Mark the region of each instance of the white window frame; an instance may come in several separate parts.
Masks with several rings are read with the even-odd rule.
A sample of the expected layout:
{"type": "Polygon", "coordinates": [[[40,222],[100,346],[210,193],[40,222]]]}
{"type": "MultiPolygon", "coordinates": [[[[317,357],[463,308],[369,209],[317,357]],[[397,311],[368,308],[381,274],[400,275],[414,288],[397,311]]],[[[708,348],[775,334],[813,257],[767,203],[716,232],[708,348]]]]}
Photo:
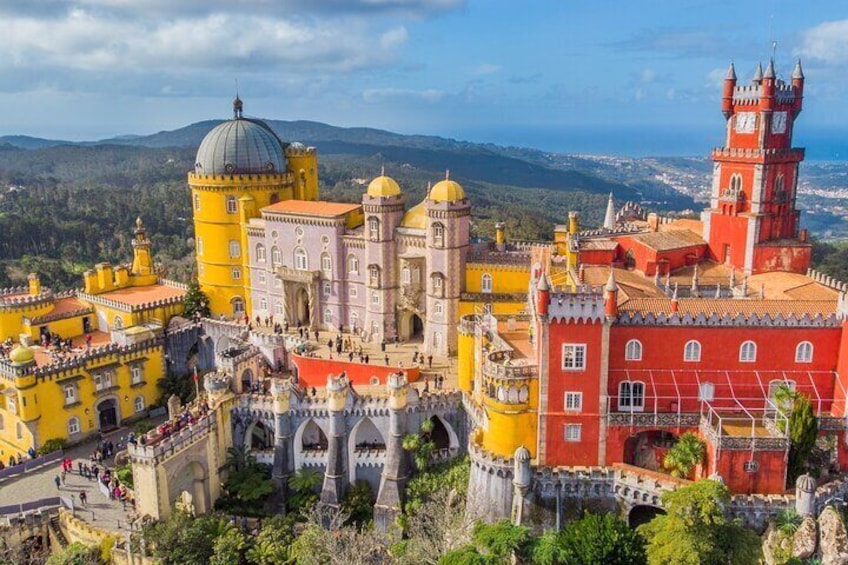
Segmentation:
{"type": "Polygon", "coordinates": [[[201,209],[201,199],[199,194],[194,194],[194,210],[196,211],[200,211],[201,209]]]}
{"type": "Polygon", "coordinates": [[[368,221],[369,235],[369,239],[372,241],[379,241],[380,237],[380,221],[378,218],[371,216],[368,221]]]}
{"type": "Polygon", "coordinates": [[[259,306],[260,310],[265,311],[267,310],[267,300],[265,297],[261,297],[259,301],[259,306]]]}
{"type": "Polygon", "coordinates": [[[378,292],[374,291],[371,294],[371,304],[374,306],[379,306],[380,304],[380,296],[378,292]]]}
{"type": "Polygon", "coordinates": [[[582,438],[582,424],[565,424],[563,430],[563,438],[565,442],[580,442],[582,438]]]}
{"type": "Polygon", "coordinates": [[[134,398],[134,409],[137,414],[144,411],[146,407],[146,403],[143,396],[140,395],[134,398]]]}
{"type": "Polygon", "coordinates": [[[330,281],[323,281],[322,284],[322,292],[323,296],[327,297],[331,295],[332,289],[332,285],[330,281]]]}
{"type": "Polygon", "coordinates": [[[266,263],[266,249],[263,243],[259,243],[256,247],[256,256],[257,262],[266,263]]]}
{"type": "Polygon", "coordinates": [[[434,349],[438,351],[442,348],[443,340],[443,335],[441,331],[436,331],[433,335],[433,343],[434,349]]]}
{"type": "Polygon", "coordinates": [[[368,270],[369,272],[369,278],[370,284],[376,286],[380,286],[380,270],[379,266],[375,265],[371,265],[368,270]]]}
{"type": "Polygon", "coordinates": [[[233,268],[232,269],[232,276],[233,280],[241,280],[241,270],[239,267],[235,267],[233,268]]]}
{"type": "Polygon", "coordinates": [[[282,265],[282,252],[278,247],[274,246],[272,249],[272,267],[278,267],[282,265]]]}
{"type": "Polygon", "coordinates": [[[644,381],[632,381],[626,380],[619,383],[618,400],[618,410],[625,412],[640,412],[644,411],[645,403],[645,391],[646,387],[644,381]]]}
{"type": "Polygon", "coordinates": [[[68,436],[72,435],[77,434],[81,432],[81,422],[78,417],[74,416],[68,420],[67,426],[68,436]]]}
{"type": "Polygon", "coordinates": [[[326,276],[331,276],[332,272],[332,259],[328,253],[322,253],[321,260],[322,270],[326,276]]]}
{"type": "Polygon", "coordinates": [[[328,324],[332,323],[333,317],[332,309],[330,307],[326,307],[323,312],[323,323],[328,324]]]}
{"type": "Polygon", "coordinates": [[[714,400],[715,396],[715,387],[714,383],[707,381],[699,383],[699,400],[704,401],[710,402],[714,400]]]}
{"type": "Polygon", "coordinates": [[[64,401],[64,405],[69,405],[74,404],[78,401],[77,390],[76,385],[72,384],[67,384],[63,387],[64,401]]]}
{"type": "Polygon", "coordinates": [[[140,364],[136,364],[131,367],[131,384],[135,385],[136,384],[140,384],[143,380],[143,369],[140,364]]]}
{"type": "Polygon", "coordinates": [[[701,360],[702,348],[700,342],[696,340],[690,340],[685,343],[684,349],[684,356],[683,358],[684,362],[700,362],[701,360]]]}
{"type": "Polygon", "coordinates": [[[563,371],[584,371],[586,368],[586,361],[587,345],[584,343],[563,343],[561,351],[561,367],[563,371]]]}
{"type": "Polygon", "coordinates": [[[740,344],[739,355],[739,362],[747,363],[751,363],[756,362],[757,356],[757,345],[754,341],[748,340],[740,344]]]}
{"type": "Polygon", "coordinates": [[[274,287],[277,288],[282,288],[283,284],[283,282],[281,278],[276,276],[274,276],[274,287]]]}
{"type": "Polygon", "coordinates": [[[348,256],[348,274],[359,274],[359,258],[352,254],[348,256]]]}
{"type": "Polygon", "coordinates": [[[435,301],[434,304],[434,314],[440,316],[443,314],[444,310],[443,303],[440,301],[435,301]]]}
{"type": "Polygon", "coordinates": [[[237,199],[231,195],[226,197],[226,212],[229,214],[234,214],[238,213],[238,208],[237,199]]]}
{"type": "Polygon", "coordinates": [[[358,290],[357,286],[353,285],[352,284],[349,288],[349,292],[348,293],[350,298],[357,298],[358,296],[358,290]]]}
{"type": "Polygon", "coordinates": [[[411,270],[408,266],[404,266],[401,271],[401,280],[402,284],[411,284],[411,270]]]}
{"type": "Polygon", "coordinates": [[[265,285],[266,283],[266,273],[263,269],[259,269],[258,271],[257,269],[257,280],[259,284],[265,285]]]}
{"type": "Polygon", "coordinates": [[[492,275],[488,273],[484,273],[481,278],[481,293],[491,294],[493,291],[493,280],[492,275]]]}
{"type": "Polygon", "coordinates": [[[229,240],[228,245],[229,257],[232,259],[240,257],[240,243],[236,240],[229,240]]]}
{"type": "Polygon", "coordinates": [[[355,327],[358,325],[359,321],[359,316],[357,312],[356,311],[352,311],[349,316],[349,320],[351,327],[355,327]]]}
{"type": "Polygon", "coordinates": [[[296,270],[304,271],[308,271],[308,254],[303,248],[299,247],[294,250],[294,262],[296,270]]]}
{"type": "Polygon", "coordinates": [[[582,405],[583,393],[576,391],[566,391],[564,394],[564,411],[571,412],[582,412],[582,405]]]}
{"type": "Polygon", "coordinates": [[[433,245],[437,247],[444,247],[445,243],[445,228],[443,224],[439,223],[435,223],[433,226],[433,245]]]}
{"type": "Polygon", "coordinates": [[[243,298],[236,296],[231,301],[231,305],[233,309],[234,314],[244,315],[245,311],[245,302],[243,298]]]}
{"type": "Polygon", "coordinates": [[[625,350],[625,361],[641,361],[642,359],[643,347],[641,342],[637,339],[631,339],[626,343],[625,350]]]}
{"type": "Polygon", "coordinates": [[[280,315],[284,314],[284,311],[282,302],[276,300],[275,305],[275,313],[280,315]]]}
{"type": "Polygon", "coordinates": [[[434,290],[441,290],[443,286],[443,280],[442,276],[438,275],[434,276],[433,277],[433,286],[434,290]]]}
{"type": "Polygon", "coordinates": [[[814,347],[811,341],[802,341],[796,346],[795,359],[795,363],[813,363],[814,347]]]}

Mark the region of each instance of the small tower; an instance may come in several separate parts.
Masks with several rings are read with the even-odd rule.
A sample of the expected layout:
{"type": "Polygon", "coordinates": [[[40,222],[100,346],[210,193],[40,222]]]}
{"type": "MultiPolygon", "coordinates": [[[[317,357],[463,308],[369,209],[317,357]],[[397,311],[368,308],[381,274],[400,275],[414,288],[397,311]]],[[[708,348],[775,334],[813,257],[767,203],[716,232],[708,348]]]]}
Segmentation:
{"type": "Polygon", "coordinates": [[[320,497],[320,503],[324,506],[337,509],[341,503],[347,487],[348,477],[347,431],[345,421],[345,415],[350,388],[348,379],[343,374],[338,377],[329,374],[326,387],[327,401],[327,407],[329,414],[329,432],[326,467],[323,485],[320,497]]]}
{"type": "Polygon", "coordinates": [[[439,356],[447,356],[457,348],[458,300],[464,289],[465,277],[460,275],[465,272],[465,263],[470,241],[470,205],[462,185],[450,179],[448,171],[446,178],[433,186],[426,201],[427,220],[425,233],[426,241],[426,260],[428,273],[427,288],[427,298],[424,351],[439,356]]]}
{"type": "Polygon", "coordinates": [[[365,281],[367,286],[365,329],[370,333],[373,341],[388,341],[399,336],[396,324],[396,301],[399,285],[399,274],[397,270],[397,246],[395,240],[395,231],[402,221],[405,205],[405,197],[398,183],[390,177],[386,176],[384,169],[380,175],[371,181],[362,199],[365,222],[364,238],[365,242],[365,281]]]}
{"type": "Polygon", "coordinates": [[[611,231],[614,230],[616,225],[615,208],[613,193],[610,192],[605,215],[603,226],[603,228],[611,231]]]}
{"type": "Polygon", "coordinates": [[[293,402],[297,402],[299,398],[298,389],[290,379],[274,379],[271,386],[274,402],[273,406],[275,423],[274,438],[274,458],[272,470],[272,479],[277,488],[277,504],[280,511],[285,512],[286,505],[288,480],[294,473],[294,464],[293,439],[291,420],[291,410],[293,402]]]}
{"type": "Polygon", "coordinates": [[[406,376],[402,373],[396,373],[389,376],[387,382],[387,390],[389,397],[389,429],[385,461],[374,511],[375,526],[380,530],[385,531],[390,530],[401,511],[403,500],[403,494],[409,474],[409,454],[403,448],[403,439],[408,429],[407,414],[408,396],[410,391],[406,376]]]}
{"type": "Polygon", "coordinates": [[[815,494],[817,487],[816,480],[807,473],[798,477],[796,481],[796,499],[795,510],[799,516],[810,516],[815,517],[815,494]]]}
{"type": "Polygon", "coordinates": [[[604,305],[607,318],[615,318],[619,313],[617,301],[618,293],[618,286],[615,279],[614,273],[614,269],[610,267],[610,274],[607,282],[604,288],[604,305]]]}
{"type": "Polygon", "coordinates": [[[531,458],[531,454],[527,448],[522,445],[516,450],[514,455],[513,484],[512,522],[516,525],[522,525],[524,512],[525,498],[531,483],[532,474],[530,464],[531,458]]]}
{"type": "Polygon", "coordinates": [[[155,284],[157,277],[152,258],[151,247],[151,242],[146,233],[146,229],[140,217],[137,217],[135,224],[134,238],[132,239],[133,255],[133,261],[131,271],[131,275],[134,279],[134,285],[155,284]]]}
{"type": "Polygon", "coordinates": [[[550,296],[550,287],[546,273],[541,273],[536,287],[537,293],[537,314],[541,317],[546,318],[549,312],[550,296]]]}
{"type": "Polygon", "coordinates": [[[28,282],[28,292],[30,296],[36,296],[42,293],[42,287],[39,275],[36,273],[30,273],[27,278],[28,282]]]}

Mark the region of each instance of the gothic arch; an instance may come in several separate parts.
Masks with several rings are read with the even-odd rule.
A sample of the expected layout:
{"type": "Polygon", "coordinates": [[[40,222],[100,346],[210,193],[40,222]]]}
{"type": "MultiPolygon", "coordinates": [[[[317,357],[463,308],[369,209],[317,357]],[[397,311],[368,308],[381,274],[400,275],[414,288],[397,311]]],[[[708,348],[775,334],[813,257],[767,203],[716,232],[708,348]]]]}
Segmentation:
{"type": "Polygon", "coordinates": [[[349,479],[352,485],[357,480],[356,471],[356,451],[372,449],[378,450],[382,449],[385,454],[386,444],[385,437],[370,417],[366,416],[357,421],[351,430],[348,437],[348,462],[349,479]]]}
{"type": "Polygon", "coordinates": [[[309,418],[303,422],[298,427],[294,435],[294,467],[296,470],[303,467],[304,457],[304,451],[308,448],[314,447],[327,449],[328,445],[328,440],[327,431],[315,418],[309,418]]]}

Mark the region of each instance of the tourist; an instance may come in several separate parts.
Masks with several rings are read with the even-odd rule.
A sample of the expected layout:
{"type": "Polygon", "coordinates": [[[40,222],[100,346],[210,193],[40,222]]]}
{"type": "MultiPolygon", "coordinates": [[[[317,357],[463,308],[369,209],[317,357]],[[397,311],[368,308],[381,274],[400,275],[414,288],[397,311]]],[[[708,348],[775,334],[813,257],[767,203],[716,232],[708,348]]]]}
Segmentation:
{"type": "Polygon", "coordinates": [[[385,363],[388,367],[389,363],[389,357],[387,353],[385,356],[385,363]]]}
{"type": "Polygon", "coordinates": [[[54,478],[54,482],[56,486],[57,490],[58,490],[61,488],[62,480],[61,480],[59,475],[56,475],[54,478]]]}
{"type": "Polygon", "coordinates": [[[429,354],[427,358],[428,364],[428,368],[432,368],[432,364],[433,358],[432,353],[430,356],[429,354]]]}
{"type": "Polygon", "coordinates": [[[81,491],[79,495],[82,506],[86,506],[87,502],[87,495],[85,491],[81,491]]]}
{"type": "Polygon", "coordinates": [[[424,386],[423,390],[424,394],[430,393],[429,392],[429,377],[425,375],[424,386]]]}

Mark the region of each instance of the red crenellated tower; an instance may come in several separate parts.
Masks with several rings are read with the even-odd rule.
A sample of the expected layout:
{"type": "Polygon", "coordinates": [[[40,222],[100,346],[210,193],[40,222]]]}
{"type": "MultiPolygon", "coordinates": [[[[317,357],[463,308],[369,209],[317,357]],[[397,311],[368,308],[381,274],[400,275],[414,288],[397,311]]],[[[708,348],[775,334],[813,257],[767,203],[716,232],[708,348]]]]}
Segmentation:
{"type": "Polygon", "coordinates": [[[710,207],[703,212],[704,237],[714,258],[749,274],[771,271],[805,272],[810,265],[811,247],[806,240],[806,231],[799,228],[799,211],[795,208],[799,163],[804,159],[804,149],[792,147],[792,135],[795,119],[802,110],[804,79],[800,61],[795,66],[790,84],[776,78],[773,59],[764,73],[760,64],[750,85],[738,86],[734,67],[732,63],[724,81],[722,110],[727,122],[726,146],[713,150],[714,171],[710,207]]]}

